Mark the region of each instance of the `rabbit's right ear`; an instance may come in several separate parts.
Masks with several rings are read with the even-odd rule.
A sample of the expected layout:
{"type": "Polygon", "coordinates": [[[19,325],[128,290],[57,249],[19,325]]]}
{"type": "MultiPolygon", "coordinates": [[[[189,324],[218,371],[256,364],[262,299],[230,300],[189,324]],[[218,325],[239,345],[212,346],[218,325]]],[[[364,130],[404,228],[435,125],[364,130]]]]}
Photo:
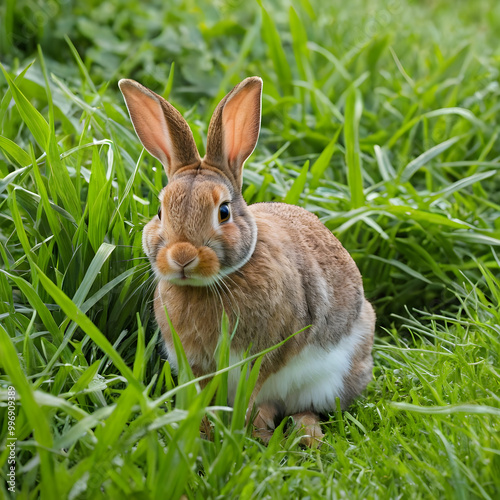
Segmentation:
{"type": "Polygon", "coordinates": [[[118,84],[124,97],[136,133],[146,150],[163,164],[169,180],[178,169],[187,166],[198,166],[201,161],[193,136],[188,124],[177,110],[163,98],[135,81],[127,79],[121,79],[118,84]]]}

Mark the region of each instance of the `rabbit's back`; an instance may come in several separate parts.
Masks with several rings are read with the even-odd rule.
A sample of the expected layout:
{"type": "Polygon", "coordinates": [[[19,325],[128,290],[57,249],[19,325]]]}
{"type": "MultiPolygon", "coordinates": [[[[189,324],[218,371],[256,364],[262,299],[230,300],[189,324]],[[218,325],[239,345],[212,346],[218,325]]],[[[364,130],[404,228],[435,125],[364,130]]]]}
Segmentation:
{"type": "MultiPolygon", "coordinates": [[[[300,207],[281,203],[258,203],[249,207],[257,222],[259,238],[262,244],[271,245],[277,254],[281,253],[286,255],[300,279],[310,317],[311,323],[316,325],[324,319],[335,323],[335,328],[327,328],[321,332],[321,342],[337,342],[360,313],[364,298],[361,275],[353,259],[333,234],[321,222],[315,215],[300,207]]],[[[279,273],[279,268],[274,269],[279,273]]]]}

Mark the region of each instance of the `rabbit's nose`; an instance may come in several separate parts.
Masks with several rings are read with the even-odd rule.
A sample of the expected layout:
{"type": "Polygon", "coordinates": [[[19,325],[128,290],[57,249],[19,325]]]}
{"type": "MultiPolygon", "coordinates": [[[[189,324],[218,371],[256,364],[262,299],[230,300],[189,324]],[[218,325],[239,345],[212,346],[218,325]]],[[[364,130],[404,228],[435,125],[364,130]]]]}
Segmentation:
{"type": "Polygon", "coordinates": [[[177,260],[172,258],[172,262],[179,266],[179,267],[184,268],[186,267],[197,258],[195,257],[187,261],[181,262],[180,262],[177,260]]]}
{"type": "Polygon", "coordinates": [[[198,255],[198,251],[194,246],[189,243],[182,242],[176,244],[169,250],[168,255],[170,261],[181,268],[185,268],[190,264],[197,259],[198,255]]]}

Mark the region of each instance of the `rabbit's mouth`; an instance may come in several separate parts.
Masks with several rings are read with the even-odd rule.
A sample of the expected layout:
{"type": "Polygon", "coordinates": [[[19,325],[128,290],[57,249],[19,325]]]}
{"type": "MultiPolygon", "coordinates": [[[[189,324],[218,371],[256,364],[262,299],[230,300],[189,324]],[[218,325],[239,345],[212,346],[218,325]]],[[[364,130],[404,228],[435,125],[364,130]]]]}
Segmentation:
{"type": "MultiPolygon", "coordinates": [[[[194,282],[199,282],[200,278],[195,275],[191,274],[186,274],[186,270],[182,269],[179,276],[176,278],[170,279],[171,283],[174,280],[179,281],[184,285],[188,285],[193,283],[194,282]]],[[[198,285],[193,285],[196,286],[198,285]]]]}
{"type": "Polygon", "coordinates": [[[170,276],[164,276],[161,278],[172,284],[179,286],[203,287],[207,287],[216,282],[218,278],[215,276],[211,277],[191,276],[184,275],[170,276]]]}

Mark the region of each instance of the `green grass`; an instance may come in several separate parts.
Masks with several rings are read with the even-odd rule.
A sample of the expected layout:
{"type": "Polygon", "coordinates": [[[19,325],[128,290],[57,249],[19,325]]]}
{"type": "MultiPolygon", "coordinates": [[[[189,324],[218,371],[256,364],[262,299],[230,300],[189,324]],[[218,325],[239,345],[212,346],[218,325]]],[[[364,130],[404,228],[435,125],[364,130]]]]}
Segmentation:
{"type": "Polygon", "coordinates": [[[150,2],[147,6],[131,0],[39,3],[7,0],[0,8],[0,262],[0,497],[8,498],[7,387],[16,387],[17,498],[203,498],[498,498],[500,491],[500,125],[500,4],[496,2],[415,2],[383,0],[323,3],[308,0],[247,2],[150,2]],[[234,411],[225,408],[228,346],[223,335],[218,356],[219,374],[200,392],[187,367],[175,381],[162,353],[151,309],[152,277],[140,244],[143,225],[158,211],[157,195],[166,180],[161,166],[140,148],[116,85],[120,77],[134,78],[170,99],[189,121],[199,148],[203,152],[208,122],[217,101],[242,78],[256,74],[264,79],[263,124],[258,147],[245,168],[244,193],[248,203],[281,199],[316,212],[355,258],[362,272],[366,293],[378,312],[374,378],[363,396],[344,413],[333,411],[324,425],[325,441],[319,450],[302,449],[293,428],[284,420],[267,449],[244,428],[244,412],[253,380],[242,381],[234,411]],[[200,421],[207,412],[214,426],[214,441],[200,438],[200,421]]]}

